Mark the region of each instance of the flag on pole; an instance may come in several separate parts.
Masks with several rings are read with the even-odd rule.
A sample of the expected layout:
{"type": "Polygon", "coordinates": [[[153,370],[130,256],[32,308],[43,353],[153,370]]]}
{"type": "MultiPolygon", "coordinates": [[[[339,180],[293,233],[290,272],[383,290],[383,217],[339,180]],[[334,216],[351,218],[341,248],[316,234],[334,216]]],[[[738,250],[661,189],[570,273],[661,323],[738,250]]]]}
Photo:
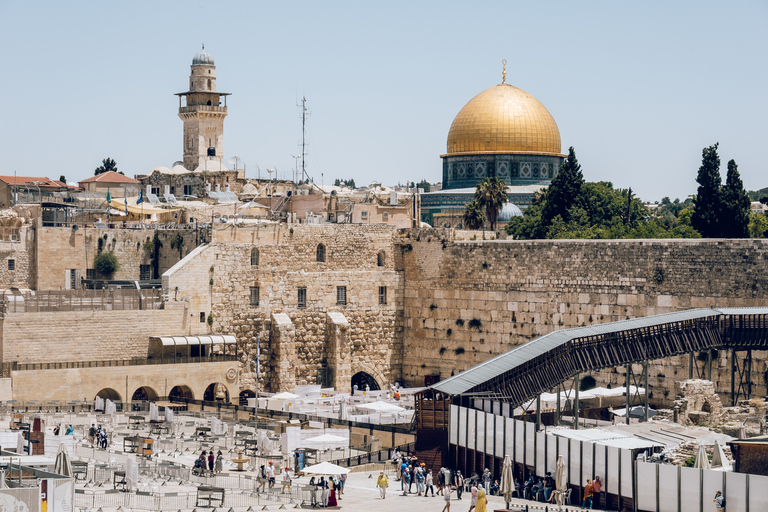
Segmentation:
{"type": "Polygon", "coordinates": [[[136,203],[137,205],[142,203],[144,199],[143,198],[143,190],[141,190],[136,203]]]}
{"type": "Polygon", "coordinates": [[[111,200],[111,196],[109,188],[108,187],[108,192],[106,198],[107,203],[109,203],[111,200]]]}

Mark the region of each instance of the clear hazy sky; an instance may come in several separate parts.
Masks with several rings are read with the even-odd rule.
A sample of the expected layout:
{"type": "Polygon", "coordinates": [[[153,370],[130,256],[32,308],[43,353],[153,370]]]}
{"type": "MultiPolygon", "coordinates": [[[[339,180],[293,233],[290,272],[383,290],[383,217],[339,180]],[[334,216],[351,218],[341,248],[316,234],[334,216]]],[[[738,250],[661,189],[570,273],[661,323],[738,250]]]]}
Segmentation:
{"type": "Polygon", "coordinates": [[[608,180],[648,200],[693,195],[702,147],[719,142],[722,163],[735,158],[747,189],[768,187],[765,151],[768,144],[768,1],[559,2],[295,1],[249,2],[157,1],[32,2],[0,0],[0,38],[3,60],[0,91],[5,102],[0,115],[1,174],[42,175],[74,181],[90,176],[103,158],[112,156],[127,175],[147,173],[157,165],[169,166],[182,157],[182,122],[177,118],[178,100],[172,94],[187,90],[191,60],[203,42],[216,61],[218,90],[231,93],[224,134],[224,158],[236,155],[246,163],[248,177],[273,167],[289,177],[302,133],[298,100],[305,95],[309,105],[307,169],[317,182],[331,183],[335,178],[354,178],[358,185],[379,181],[389,184],[414,180],[440,181],[448,129],[455,115],[474,95],[501,82],[501,60],[507,58],[507,81],[533,95],[547,107],[559,125],[564,153],[574,145],[587,181],[608,180]]]}

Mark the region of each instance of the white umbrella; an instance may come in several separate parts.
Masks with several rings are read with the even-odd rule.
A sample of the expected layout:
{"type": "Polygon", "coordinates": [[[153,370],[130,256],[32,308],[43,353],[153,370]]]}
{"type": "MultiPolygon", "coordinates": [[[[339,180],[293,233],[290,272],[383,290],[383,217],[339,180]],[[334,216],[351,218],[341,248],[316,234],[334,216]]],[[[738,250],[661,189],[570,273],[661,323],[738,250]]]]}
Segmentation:
{"type": "Polygon", "coordinates": [[[174,418],[174,414],[172,409],[170,407],[166,406],[165,411],[165,421],[168,423],[173,423],[174,418]]]}
{"type": "Polygon", "coordinates": [[[150,403],[150,421],[159,421],[159,408],[154,403],[150,403]]]}
{"type": "Polygon", "coordinates": [[[336,475],[347,474],[352,470],[327,462],[322,462],[312,466],[306,467],[302,470],[305,474],[324,475],[336,475]]]}
{"type": "Polygon", "coordinates": [[[61,475],[70,477],[73,476],[73,472],[71,462],[66,445],[63,443],[61,443],[58,448],[54,468],[54,472],[61,475]]]}
{"type": "Polygon", "coordinates": [[[556,476],[555,480],[556,488],[556,500],[559,506],[563,506],[566,490],[566,483],[565,470],[566,466],[564,460],[563,455],[559,455],[556,465],[556,476]]]}
{"type": "Polygon", "coordinates": [[[503,495],[506,503],[506,508],[509,509],[509,504],[514,488],[514,484],[512,472],[512,465],[510,455],[505,455],[502,470],[501,480],[499,492],[503,495]]]}
{"type": "Polygon", "coordinates": [[[693,468],[710,469],[710,463],[705,450],[704,445],[700,443],[698,449],[698,450],[694,464],[693,468]]]}

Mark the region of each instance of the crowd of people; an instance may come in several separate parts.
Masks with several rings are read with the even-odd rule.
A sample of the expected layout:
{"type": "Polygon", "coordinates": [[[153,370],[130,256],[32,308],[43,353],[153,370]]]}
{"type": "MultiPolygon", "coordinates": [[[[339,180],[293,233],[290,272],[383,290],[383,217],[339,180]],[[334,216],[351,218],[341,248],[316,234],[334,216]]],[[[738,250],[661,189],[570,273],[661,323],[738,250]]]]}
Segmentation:
{"type": "MultiPolygon", "coordinates": [[[[89,430],[88,437],[92,448],[94,445],[99,448],[106,449],[109,443],[109,438],[107,430],[101,424],[97,425],[93,423],[89,430]]],[[[69,428],[67,432],[69,434],[69,428]]],[[[71,428],[71,425],[68,427],[71,428]]]]}
{"type": "Polygon", "coordinates": [[[194,473],[203,476],[207,473],[211,475],[223,472],[223,455],[220,449],[215,456],[213,450],[209,451],[210,452],[204,450],[195,462],[193,470],[194,473]]]}

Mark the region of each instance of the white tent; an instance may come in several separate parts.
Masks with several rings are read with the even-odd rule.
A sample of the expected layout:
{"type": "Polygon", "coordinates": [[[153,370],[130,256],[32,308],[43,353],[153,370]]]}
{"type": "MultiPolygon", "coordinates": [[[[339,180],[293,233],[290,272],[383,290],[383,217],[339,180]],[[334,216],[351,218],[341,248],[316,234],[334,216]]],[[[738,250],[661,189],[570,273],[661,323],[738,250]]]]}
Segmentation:
{"type": "Polygon", "coordinates": [[[305,448],[324,449],[330,449],[345,448],[349,446],[349,440],[346,438],[330,434],[322,435],[306,439],[302,444],[305,448]]]}
{"type": "Polygon", "coordinates": [[[273,399],[286,400],[294,399],[299,397],[300,396],[289,392],[281,392],[271,397],[269,397],[273,399]]]}
{"type": "Polygon", "coordinates": [[[374,402],[363,404],[355,404],[355,407],[361,409],[369,410],[381,413],[400,413],[406,411],[406,409],[402,407],[396,405],[381,401],[374,402]]]}
{"type": "Polygon", "coordinates": [[[305,474],[318,475],[340,475],[349,473],[352,470],[327,462],[322,462],[312,466],[306,467],[302,470],[305,474]]]}

